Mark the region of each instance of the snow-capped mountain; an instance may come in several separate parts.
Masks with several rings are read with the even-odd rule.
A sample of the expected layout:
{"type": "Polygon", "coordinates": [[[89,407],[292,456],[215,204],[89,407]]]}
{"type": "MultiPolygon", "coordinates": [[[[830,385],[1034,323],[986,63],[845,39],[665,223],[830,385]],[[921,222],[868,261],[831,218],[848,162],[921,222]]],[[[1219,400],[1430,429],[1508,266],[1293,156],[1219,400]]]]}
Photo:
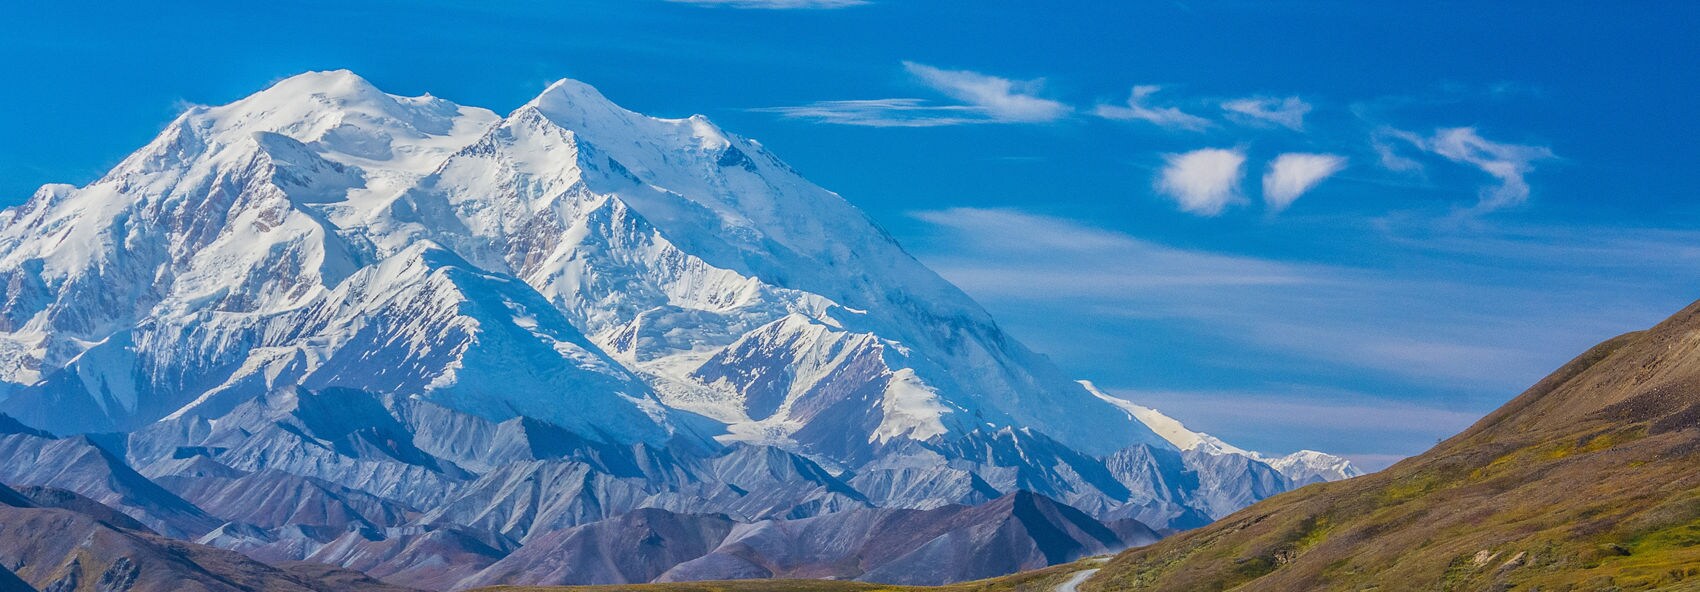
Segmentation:
{"type": "Polygon", "coordinates": [[[1279,457],[1269,457],[1264,454],[1239,448],[1206,433],[1189,430],[1180,422],[1156,410],[1104,393],[1089,381],[1079,381],[1084,388],[1102,400],[1124,410],[1176,448],[1183,451],[1196,451],[1212,455],[1238,455],[1265,463],[1299,485],[1323,481],[1331,481],[1360,476],[1365,474],[1348,460],[1331,454],[1309,450],[1302,450],[1279,457]]]}
{"type": "MultiPolygon", "coordinates": [[[[506,116],[428,96],[390,96],[350,72],[300,74],[227,106],[191,108],[102,178],[84,187],[51,185],[0,217],[0,411],[53,434],[102,434],[71,440],[12,429],[11,446],[46,459],[75,453],[146,484],[196,521],[138,514],[137,520],[224,547],[290,560],[451,527],[463,551],[493,561],[536,538],[643,509],[724,514],[737,521],[804,519],[860,507],[930,511],[1035,492],[1109,523],[1134,518],[1157,529],[1192,527],[1295,485],[1357,474],[1345,460],[1313,451],[1271,459],[1189,430],[1171,418],[1076,382],[1008,335],[972,300],[917,261],[848,201],[807,181],[756,142],[722,131],[704,118],[658,119],[621,109],[588,85],[564,79],[506,116]],[[349,542],[314,528],[346,528],[363,533],[349,542]],[[328,524],[300,522],[307,515],[343,517],[328,524]],[[264,498],[263,508],[229,501],[264,498]]],[[[92,498],[129,499],[76,479],[0,465],[0,481],[67,488],[92,498]]],[[[1121,540],[1099,532],[1091,549],[1121,540]]]]}
{"type": "Polygon", "coordinates": [[[854,457],[869,444],[1014,425],[1038,429],[1094,454],[1161,440],[1133,418],[1090,395],[1007,335],[972,301],[914,260],[849,203],[801,178],[756,143],[725,133],[701,117],[665,121],[625,111],[582,83],[562,80],[505,118],[434,98],[387,96],[350,72],[299,75],[229,106],[192,109],[103,178],[84,188],[51,186],[5,216],[0,265],[11,286],[4,304],[0,368],[12,391],[4,408],[53,431],[126,430],[174,413],[217,413],[278,385],[342,386],[405,392],[495,419],[518,414],[643,441],[676,430],[663,406],[717,419],[735,439],[798,444],[831,456],[854,457]],[[45,413],[49,405],[88,413],[45,413]]]}

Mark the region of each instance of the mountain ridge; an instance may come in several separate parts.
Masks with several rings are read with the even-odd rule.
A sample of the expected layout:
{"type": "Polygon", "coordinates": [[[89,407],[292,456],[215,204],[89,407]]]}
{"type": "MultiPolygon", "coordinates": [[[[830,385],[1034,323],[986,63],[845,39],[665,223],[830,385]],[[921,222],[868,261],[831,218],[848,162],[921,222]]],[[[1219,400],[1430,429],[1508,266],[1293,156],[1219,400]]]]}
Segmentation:
{"type": "MultiPolygon", "coordinates": [[[[0,408],[56,433],[126,428],[209,404],[212,415],[288,381],[432,395],[487,417],[524,414],[572,427],[578,416],[559,413],[558,394],[494,393],[484,383],[569,385],[603,374],[630,384],[594,384],[565,398],[600,418],[643,413],[665,433],[667,409],[704,415],[728,424],[722,439],[783,442],[815,424],[864,433],[868,441],[828,455],[856,458],[866,444],[968,431],[981,423],[1037,427],[1077,449],[1102,455],[1135,443],[1168,445],[1137,418],[1073,381],[1002,332],[978,305],[913,259],[853,205],[803,179],[755,142],[726,133],[703,118],[657,119],[622,110],[586,84],[563,79],[506,117],[430,97],[389,96],[348,70],[300,74],[225,107],[193,107],[106,176],[85,188],[43,188],[32,201],[8,211],[0,246],[0,269],[27,289],[8,292],[0,360],[7,386],[0,408]],[[558,378],[479,377],[492,365],[464,358],[485,348],[446,352],[418,345],[394,353],[416,382],[358,383],[335,376],[339,350],[372,356],[354,318],[336,318],[337,299],[368,300],[462,267],[473,273],[430,292],[395,294],[408,302],[351,309],[381,322],[394,306],[433,306],[447,325],[368,329],[389,343],[471,322],[507,330],[522,350],[537,331],[565,331],[543,341],[567,359],[551,361],[542,351],[514,358],[575,370],[558,378]],[[48,403],[88,408],[107,423],[76,426],[40,409],[48,403]],[[705,368],[755,364],[775,352],[761,383],[705,368]],[[156,340],[170,330],[201,338],[191,359],[156,340]],[[863,394],[836,384],[849,378],[886,388],[863,394]],[[133,299],[131,307],[90,307],[96,297],[133,299]],[[136,384],[121,374],[126,365],[156,377],[136,384]],[[779,377],[811,363],[813,373],[779,377]],[[483,297],[486,309],[465,312],[483,297]]],[[[795,447],[831,447],[839,442],[820,435],[795,447]]],[[[645,430],[636,419],[618,429],[627,438],[645,430]]]]}
{"type": "MultiPolygon", "coordinates": [[[[565,531],[657,511],[726,517],[739,525],[892,512],[942,517],[1029,491],[1043,496],[1083,532],[1125,535],[1190,528],[1281,490],[1356,473],[1342,458],[1316,454],[1263,458],[1074,380],[1008,334],[973,300],[920,263],[849,201],[808,181],[757,143],[726,132],[701,116],[663,120],[624,110],[584,83],[560,81],[506,116],[428,96],[390,96],[349,71],[299,74],[229,105],[191,108],[102,178],[84,187],[48,186],[0,217],[0,405],[2,441],[23,455],[89,469],[57,475],[6,467],[0,481],[58,487],[116,506],[152,529],[277,561],[307,560],[372,570],[410,586],[451,560],[483,568],[565,531]],[[135,486],[113,492],[108,475],[135,486]]],[[[1049,563],[1131,542],[1118,538],[1081,546],[1047,535],[1033,555],[1049,563]]],[[[1038,534],[1014,531],[997,542],[1013,554],[1038,534]]],[[[933,552],[945,553],[973,540],[941,533],[933,552]]],[[[828,551],[805,547],[802,563],[828,551]]]]}

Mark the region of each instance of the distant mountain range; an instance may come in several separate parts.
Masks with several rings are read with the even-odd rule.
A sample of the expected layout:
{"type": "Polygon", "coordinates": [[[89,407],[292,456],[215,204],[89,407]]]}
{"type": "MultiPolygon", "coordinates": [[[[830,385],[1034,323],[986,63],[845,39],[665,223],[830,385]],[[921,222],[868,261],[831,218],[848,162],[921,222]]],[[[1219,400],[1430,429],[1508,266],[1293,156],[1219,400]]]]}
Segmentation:
{"type": "MultiPolygon", "coordinates": [[[[1360,474],[1344,459],[1312,451],[1271,458],[1183,428],[1179,422],[1076,381],[1002,331],[980,306],[914,259],[850,203],[804,179],[754,141],[730,135],[703,118],[655,119],[621,109],[584,84],[564,79],[506,117],[436,98],[387,95],[351,72],[304,73],[227,106],[190,108],[151,142],[89,186],[48,185],[0,219],[0,482],[74,499],[81,516],[154,545],[189,539],[271,563],[306,561],[359,570],[394,584],[442,590],[488,583],[584,583],[739,577],[828,577],[925,584],[989,576],[1143,544],[1300,485],[1360,474]]],[[[24,564],[0,554],[9,571],[38,587],[63,582],[76,558],[45,551],[24,564]]],[[[40,533],[8,528],[0,545],[24,545],[40,533]]],[[[15,511],[45,515],[40,503],[20,500],[15,511]]]]}

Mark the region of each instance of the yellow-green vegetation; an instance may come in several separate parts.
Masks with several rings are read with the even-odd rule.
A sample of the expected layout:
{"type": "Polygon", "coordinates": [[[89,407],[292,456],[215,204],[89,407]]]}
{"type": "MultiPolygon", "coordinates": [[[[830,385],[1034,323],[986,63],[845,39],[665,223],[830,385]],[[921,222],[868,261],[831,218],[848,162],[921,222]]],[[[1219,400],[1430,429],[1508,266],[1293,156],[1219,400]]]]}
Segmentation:
{"type": "Polygon", "coordinates": [[[1103,559],[1089,559],[1065,565],[1024,572],[1008,576],[941,586],[904,586],[848,581],[822,580],[746,580],[620,585],[552,587],[502,586],[477,589],[471,592],[1050,592],[1076,572],[1097,566],[1103,559]]]}
{"type": "Polygon", "coordinates": [[[1700,591],[1700,307],[1697,303],[1651,330],[1619,337],[1590,350],[1462,434],[1378,474],[1338,483],[1320,484],[1271,498],[1204,528],[1122,554],[1080,587],[1087,592],[1134,590],[1186,592],[1238,590],[1250,592],[1335,590],[1414,591],[1700,591]]]}

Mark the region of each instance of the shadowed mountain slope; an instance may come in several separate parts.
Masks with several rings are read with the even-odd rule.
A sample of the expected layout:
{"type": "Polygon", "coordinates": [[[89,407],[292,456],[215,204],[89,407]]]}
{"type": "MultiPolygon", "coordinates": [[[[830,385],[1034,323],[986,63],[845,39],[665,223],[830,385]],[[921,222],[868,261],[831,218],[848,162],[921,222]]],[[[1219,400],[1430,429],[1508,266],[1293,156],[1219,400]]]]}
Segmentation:
{"type": "Polygon", "coordinates": [[[231,551],[163,538],[149,531],[126,528],[122,520],[108,521],[118,513],[106,507],[89,514],[66,507],[95,508],[99,504],[74,494],[37,489],[29,496],[0,485],[0,555],[8,560],[0,572],[0,590],[37,590],[61,592],[250,592],[407,592],[406,588],[384,584],[358,573],[321,566],[303,569],[268,566],[231,551]],[[32,502],[36,497],[62,505],[49,508],[32,502]]]}
{"type": "Polygon", "coordinates": [[[551,533],[529,543],[461,585],[673,582],[749,578],[816,578],[910,584],[937,584],[988,577],[1064,563],[1156,540],[1156,533],[1132,520],[1105,525],[1075,509],[1036,494],[1022,492],[973,507],[953,505],[927,510],[861,508],[796,520],[774,520],[741,525],[722,515],[685,515],[657,509],[640,510],[612,519],[551,533]]]}

